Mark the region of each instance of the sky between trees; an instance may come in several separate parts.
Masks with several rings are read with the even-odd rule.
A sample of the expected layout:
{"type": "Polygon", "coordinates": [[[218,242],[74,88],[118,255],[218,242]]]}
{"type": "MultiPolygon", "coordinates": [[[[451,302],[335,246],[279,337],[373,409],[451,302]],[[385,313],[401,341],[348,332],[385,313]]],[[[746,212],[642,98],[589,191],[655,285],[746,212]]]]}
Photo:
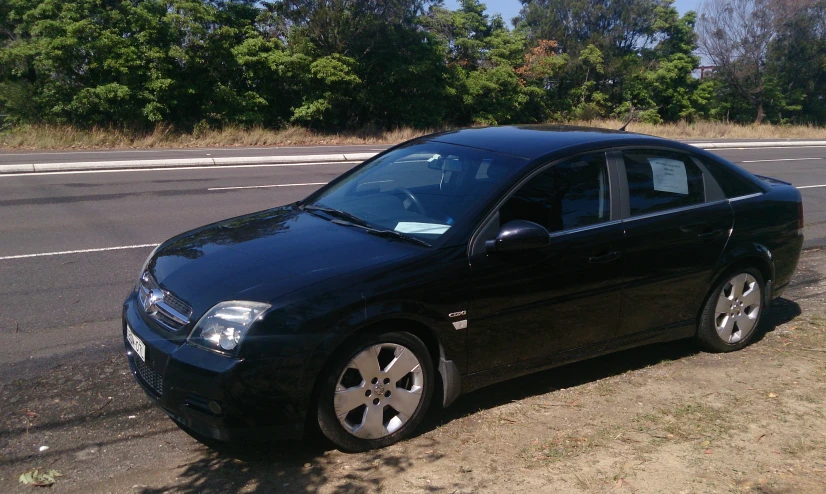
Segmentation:
{"type": "MultiPolygon", "coordinates": [[[[487,6],[487,10],[491,15],[500,14],[509,26],[511,20],[518,15],[522,5],[519,0],[488,0],[483,3],[487,6]]],[[[702,0],[675,0],[674,5],[680,14],[684,14],[690,10],[697,10],[702,0]]],[[[445,7],[456,11],[460,6],[460,0],[445,0],[445,7]]]]}

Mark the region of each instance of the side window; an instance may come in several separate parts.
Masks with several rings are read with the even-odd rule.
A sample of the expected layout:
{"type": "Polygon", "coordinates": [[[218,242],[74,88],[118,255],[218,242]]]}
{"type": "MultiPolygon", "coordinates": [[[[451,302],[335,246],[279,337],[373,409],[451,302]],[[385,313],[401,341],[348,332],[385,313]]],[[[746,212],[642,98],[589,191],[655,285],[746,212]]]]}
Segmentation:
{"type": "Polygon", "coordinates": [[[625,166],[629,193],[630,215],[634,216],[704,203],[706,199],[703,171],[693,162],[689,156],[673,152],[653,150],[633,150],[621,152],[625,166]]]}
{"type": "Polygon", "coordinates": [[[600,153],[578,157],[572,160],[554,165],[538,174],[520,188],[500,209],[500,225],[516,219],[532,221],[543,226],[553,232],[596,224],[610,220],[610,198],[605,153],[600,153]]]}
{"type": "Polygon", "coordinates": [[[721,164],[705,159],[700,160],[721,187],[726,198],[734,198],[760,192],[763,192],[756,184],[752,183],[745,178],[721,164]]]}

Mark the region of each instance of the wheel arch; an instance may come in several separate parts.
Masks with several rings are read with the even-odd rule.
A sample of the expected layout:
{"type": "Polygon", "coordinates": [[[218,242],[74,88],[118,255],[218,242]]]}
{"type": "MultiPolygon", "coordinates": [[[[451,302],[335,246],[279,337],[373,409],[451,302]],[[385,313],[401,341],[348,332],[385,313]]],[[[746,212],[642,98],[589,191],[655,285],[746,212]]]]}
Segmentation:
{"type": "Polygon", "coordinates": [[[737,269],[744,268],[753,268],[759,271],[763,277],[765,288],[763,296],[766,305],[771,299],[772,284],[775,276],[774,264],[771,253],[768,248],[760,244],[746,244],[725,254],[718,263],[709,279],[708,290],[704,295],[697,314],[698,325],[706,304],[718,286],[728,274],[737,269]]]}
{"type": "Polygon", "coordinates": [[[736,248],[731,250],[723,255],[718,263],[714,272],[710,279],[712,290],[708,293],[704,299],[704,304],[709,295],[721,280],[722,277],[731,270],[739,268],[750,267],[757,269],[763,277],[766,287],[764,297],[767,304],[771,299],[771,291],[772,285],[775,279],[775,265],[772,252],[764,245],[757,243],[748,243],[740,245],[736,248]]]}
{"type": "Polygon", "coordinates": [[[317,371],[305,376],[312,387],[310,406],[314,406],[317,401],[323,379],[330,368],[333,358],[337,351],[358,335],[371,332],[376,333],[392,331],[403,331],[414,335],[423,342],[429,353],[438,374],[436,383],[440,385],[433,391],[441,394],[442,406],[448,406],[461,394],[461,382],[460,371],[454,362],[446,359],[444,347],[434,328],[422,318],[410,314],[392,313],[382,315],[367,321],[347,331],[332,331],[316,349],[313,359],[317,362],[317,371]]]}

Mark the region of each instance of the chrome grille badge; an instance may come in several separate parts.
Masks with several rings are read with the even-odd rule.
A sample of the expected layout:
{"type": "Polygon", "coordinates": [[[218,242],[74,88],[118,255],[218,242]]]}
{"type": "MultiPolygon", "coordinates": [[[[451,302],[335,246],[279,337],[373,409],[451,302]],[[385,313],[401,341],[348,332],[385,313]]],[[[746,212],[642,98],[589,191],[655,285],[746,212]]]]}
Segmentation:
{"type": "Polygon", "coordinates": [[[188,323],[192,310],[186,303],[167,290],[163,289],[149,273],[145,272],[141,278],[138,291],[140,304],[145,313],[164,327],[172,331],[176,331],[188,323]]]}

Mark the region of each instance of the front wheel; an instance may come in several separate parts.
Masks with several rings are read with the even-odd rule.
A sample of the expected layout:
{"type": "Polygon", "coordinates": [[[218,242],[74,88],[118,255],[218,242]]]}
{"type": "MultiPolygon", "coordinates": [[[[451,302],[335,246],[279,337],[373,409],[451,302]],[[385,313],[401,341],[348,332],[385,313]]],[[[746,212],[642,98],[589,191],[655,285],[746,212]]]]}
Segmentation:
{"type": "Polygon", "coordinates": [[[404,331],[380,334],[363,333],[336,354],[326,372],[318,397],[318,424],[323,434],[341,449],[354,452],[381,448],[399,441],[411,434],[424,417],[433,393],[435,374],[433,362],[426,347],[420,339],[404,331]]]}
{"type": "Polygon", "coordinates": [[[765,282],[760,272],[752,268],[742,268],[730,272],[725,276],[709,297],[700,318],[697,337],[702,346],[708,351],[725,352],[737,350],[747,345],[754,337],[764,306],[765,282]]]}

